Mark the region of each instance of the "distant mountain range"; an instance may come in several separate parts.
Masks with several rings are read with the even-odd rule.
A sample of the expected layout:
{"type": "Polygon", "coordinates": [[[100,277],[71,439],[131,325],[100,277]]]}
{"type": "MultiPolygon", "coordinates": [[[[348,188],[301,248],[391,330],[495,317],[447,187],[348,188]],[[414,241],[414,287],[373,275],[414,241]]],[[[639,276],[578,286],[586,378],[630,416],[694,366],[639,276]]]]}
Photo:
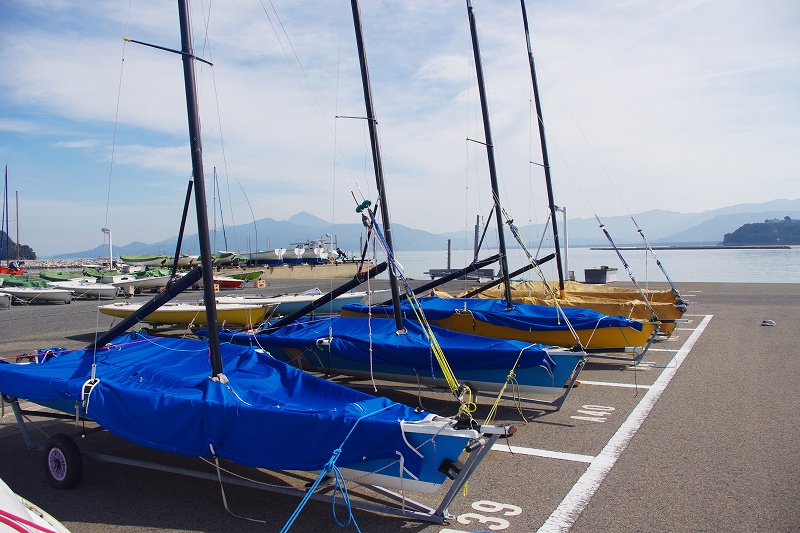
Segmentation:
{"type": "MultiPolygon", "coordinates": [[[[781,199],[759,204],[744,204],[698,213],[685,214],[671,211],[654,210],[632,215],[651,245],[704,245],[722,243],[725,233],[731,233],[744,224],[764,222],[771,219],[800,218],[800,199],[791,200],[781,199]]],[[[240,251],[256,251],[314,240],[332,241],[345,251],[357,251],[363,246],[364,227],[360,224],[333,224],[302,211],[287,220],[279,221],[268,218],[226,229],[229,240],[234,234],[240,251]]],[[[473,230],[437,234],[392,223],[392,234],[396,251],[445,250],[450,239],[453,249],[473,249],[473,230]]],[[[559,232],[562,244],[566,237],[570,246],[600,246],[609,244],[595,219],[578,218],[568,219],[566,232],[559,219],[559,232]]],[[[629,216],[616,216],[602,219],[603,224],[618,246],[644,244],[629,216]]],[[[172,256],[176,245],[177,236],[160,242],[150,243],[136,242],[114,247],[115,255],[161,253],[172,256]]],[[[109,251],[103,245],[92,249],[54,256],[51,259],[71,259],[102,257],[109,251]]],[[[536,247],[544,229],[544,224],[519,226],[520,233],[530,246],[536,247]]],[[[197,254],[199,249],[198,234],[184,236],[183,252],[197,254]]],[[[496,225],[492,223],[485,240],[491,248],[496,242],[496,225]]],[[[510,248],[519,246],[508,235],[505,240],[510,248]]],[[[222,236],[218,231],[216,241],[220,243],[222,236]]]]}

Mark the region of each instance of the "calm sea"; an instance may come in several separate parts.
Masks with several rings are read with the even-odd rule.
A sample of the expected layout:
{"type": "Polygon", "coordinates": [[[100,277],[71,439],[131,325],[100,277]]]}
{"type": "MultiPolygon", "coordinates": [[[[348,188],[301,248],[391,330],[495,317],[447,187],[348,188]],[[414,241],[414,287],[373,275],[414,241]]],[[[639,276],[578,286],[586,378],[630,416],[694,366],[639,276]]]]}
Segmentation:
{"type": "MultiPolygon", "coordinates": [[[[762,249],[656,250],[656,256],[674,282],[791,283],[800,283],[800,246],[794,246],[788,249],[762,249]]],[[[630,281],[622,263],[614,251],[571,247],[566,258],[565,270],[574,271],[576,281],[584,281],[584,270],[604,266],[618,269],[617,276],[618,281],[630,281]]],[[[432,268],[447,268],[447,250],[437,251],[418,251],[398,252],[397,256],[407,277],[417,279],[430,279],[425,273],[432,268]]],[[[664,282],[666,279],[650,253],[643,250],[621,250],[622,256],[631,269],[637,282],[664,282]]],[[[459,268],[471,262],[472,250],[452,250],[450,268],[459,268]]],[[[509,269],[513,271],[528,263],[521,250],[510,250],[509,255],[509,269]]],[[[557,279],[554,260],[542,265],[542,270],[548,280],[557,279]]],[[[534,271],[529,271],[524,277],[528,279],[539,279],[534,271]]],[[[543,249],[538,256],[543,257],[553,251],[543,249]]],[[[491,266],[497,271],[499,265],[495,264],[491,266]]],[[[481,257],[488,257],[488,253],[482,253],[481,257]]]]}

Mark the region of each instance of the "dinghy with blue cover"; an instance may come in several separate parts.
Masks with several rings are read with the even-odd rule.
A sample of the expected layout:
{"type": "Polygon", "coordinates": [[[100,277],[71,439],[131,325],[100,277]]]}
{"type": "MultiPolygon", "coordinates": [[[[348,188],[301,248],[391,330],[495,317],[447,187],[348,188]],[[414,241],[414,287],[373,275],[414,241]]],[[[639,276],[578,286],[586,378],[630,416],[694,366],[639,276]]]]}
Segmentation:
{"type": "MultiPolygon", "coordinates": [[[[370,320],[358,317],[328,317],[294,323],[269,333],[249,333],[224,330],[220,332],[220,340],[261,347],[278,359],[318,372],[400,382],[421,383],[443,388],[447,386],[444,374],[434,356],[431,344],[418,322],[403,320],[405,331],[398,334],[392,320],[370,320]]],[[[431,326],[431,330],[458,380],[475,392],[498,393],[512,380],[515,392],[527,394],[565,394],[564,386],[577,377],[585,360],[585,352],[517,341],[468,335],[431,326]]]]}
{"type": "Polygon", "coordinates": [[[286,365],[258,348],[228,344],[221,346],[227,384],[208,379],[208,342],[196,340],[155,337],[135,333],[119,338],[97,352],[89,350],[62,351],[42,364],[0,364],[0,390],[6,397],[20,398],[72,414],[76,412],[126,440],[160,450],[190,456],[224,458],[245,466],[271,469],[321,471],[336,449],[342,448],[336,464],[349,480],[409,491],[432,493],[448,478],[439,469],[443,461],[456,462],[466,446],[481,436],[475,429],[456,429],[454,419],[440,417],[338,385],[286,365]],[[292,435],[304,435],[302,439],[274,439],[275,428],[292,435]]]}
{"type": "MultiPolygon", "coordinates": [[[[219,458],[258,468],[313,472],[317,479],[308,490],[294,489],[304,498],[324,499],[315,489],[327,474],[344,493],[343,479],[353,480],[401,503],[393,506],[347,499],[347,506],[376,510],[393,515],[442,523],[450,516],[447,508],[500,436],[508,436],[515,430],[508,426],[477,425],[466,409],[459,408],[459,417],[445,418],[343,387],[298,370],[253,347],[220,343],[210,244],[195,71],[188,1],[178,0],[182,49],[178,51],[125,38],[130,42],[180,54],[183,63],[192,167],[174,258],[179,256],[191,197],[194,191],[201,263],[182,276],[176,277],[177,261],[164,290],[82,350],[50,350],[56,355],[37,364],[0,363],[0,390],[4,401],[10,401],[20,430],[30,448],[43,448],[49,483],[64,490],[79,484],[83,454],[73,439],[65,434],[51,435],[46,442],[35,442],[26,427],[29,420],[19,401],[47,406],[73,415],[79,424],[94,424],[133,443],[181,455],[213,458],[218,470],[213,478],[234,483],[241,480],[221,474],[219,458]],[[201,280],[208,323],[208,340],[155,337],[124,332],[201,280]],[[449,479],[454,480],[436,510],[388,491],[385,487],[414,492],[434,492],[449,479]],[[465,450],[468,454],[463,463],[458,459],[465,450]]],[[[94,458],[200,477],[205,473],[94,454],[94,458]]],[[[289,493],[286,488],[258,486],[264,490],[289,493]]],[[[54,415],[39,411],[36,416],[54,415]]]]}
{"type": "MultiPolygon", "coordinates": [[[[574,332],[584,349],[591,351],[618,351],[646,345],[655,331],[651,322],[645,328],[642,322],[619,316],[609,316],[587,308],[564,308],[560,310],[550,306],[513,303],[511,307],[501,300],[472,298],[442,298],[435,295],[416,299],[415,306],[420,308],[429,322],[444,329],[488,337],[512,339],[555,346],[571,347],[577,344],[574,332]]],[[[375,317],[391,317],[394,311],[390,305],[370,306],[359,304],[348,304],[342,308],[342,316],[363,316],[369,314],[375,317]]],[[[401,305],[403,317],[413,319],[418,315],[409,301],[405,300],[401,305]]]]}

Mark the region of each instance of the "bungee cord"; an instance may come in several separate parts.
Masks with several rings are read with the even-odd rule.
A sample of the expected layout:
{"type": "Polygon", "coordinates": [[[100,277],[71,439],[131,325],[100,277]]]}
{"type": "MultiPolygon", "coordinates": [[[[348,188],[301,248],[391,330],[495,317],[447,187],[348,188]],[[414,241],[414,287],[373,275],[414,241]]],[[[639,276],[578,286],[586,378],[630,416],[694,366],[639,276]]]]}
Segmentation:
{"type": "Polygon", "coordinates": [[[409,302],[417,320],[421,326],[425,336],[430,344],[432,352],[439,366],[452,393],[460,403],[459,413],[472,417],[472,413],[476,410],[476,406],[472,399],[472,393],[469,387],[463,384],[459,383],[424,314],[414,292],[403,271],[403,267],[396,258],[382,233],[373,211],[368,207],[372,204],[369,200],[365,200],[356,208],[356,212],[362,213],[366,212],[374,235],[386,255],[392,271],[391,275],[395,275],[402,281],[405,291],[405,295],[409,302]]]}

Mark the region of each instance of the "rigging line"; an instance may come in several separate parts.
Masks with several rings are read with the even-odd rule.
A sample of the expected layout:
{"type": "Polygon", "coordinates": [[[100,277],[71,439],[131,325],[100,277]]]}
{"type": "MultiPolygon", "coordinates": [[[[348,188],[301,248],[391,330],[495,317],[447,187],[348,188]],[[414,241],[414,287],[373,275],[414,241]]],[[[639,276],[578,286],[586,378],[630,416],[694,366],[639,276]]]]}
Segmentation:
{"type": "MultiPolygon", "coordinates": [[[[657,258],[655,253],[638,225],[619,191],[609,175],[596,152],[594,150],[591,144],[564,100],[560,97],[560,93],[554,90],[554,93],[562,105],[582,139],[592,155],[603,175],[611,186],[624,208],[626,212],[632,220],[639,233],[644,240],[647,248],[650,252],[665,276],[676,296],[680,295],[669,276],[666,270],[657,258]]],[[[588,199],[575,178],[557,146],[556,149],[570,172],[583,197],[594,211],[588,199]]],[[[540,60],[540,69],[551,82],[551,86],[555,87],[547,74],[547,71],[542,69],[540,60]]]]}
{"type": "Polygon", "coordinates": [[[306,85],[300,84],[300,77],[297,73],[295,66],[285,45],[265,5],[263,0],[259,1],[287,62],[291,69],[303,95],[309,100],[313,100],[319,112],[317,123],[323,131],[319,119],[320,115],[328,132],[334,140],[332,146],[330,146],[331,138],[325,137],[326,141],[334,152],[338,151],[347,169],[353,177],[355,174],[349,164],[349,162],[342,149],[338,144],[331,125],[324,110],[320,101],[297,53],[275,7],[270,0],[269,2],[272,9],[290,49],[297,65],[299,68],[306,85]]]}
{"type": "MultiPolygon", "coordinates": [[[[224,141],[224,136],[222,132],[222,123],[219,102],[219,98],[216,80],[215,69],[211,68],[211,75],[214,94],[214,100],[217,117],[217,122],[219,129],[219,146],[222,153],[226,180],[226,186],[228,191],[229,210],[235,248],[239,249],[236,234],[236,230],[235,215],[232,204],[232,197],[230,189],[230,182],[228,174],[228,167],[224,141]]],[[[209,35],[209,29],[211,17],[211,1],[209,0],[207,13],[203,4],[201,1],[201,11],[203,16],[204,40],[202,46],[203,53],[208,52],[209,62],[208,64],[213,67],[213,57],[209,35]]],[[[217,193],[220,206],[220,213],[222,217],[222,201],[217,184],[217,193]]],[[[226,249],[228,249],[227,238],[224,237],[226,249]]],[[[200,67],[201,73],[203,68],[203,62],[201,62],[200,67]]],[[[212,133],[214,132],[213,128],[209,127],[212,133]]],[[[225,234],[224,225],[223,226],[223,234],[225,234]]],[[[216,142],[216,135],[213,136],[216,142]]]]}
{"type": "Polygon", "coordinates": [[[563,319],[575,340],[577,345],[582,346],[579,336],[573,327],[561,305],[558,303],[558,299],[552,287],[547,281],[537,262],[533,259],[520,234],[518,229],[513,223],[513,221],[504,208],[502,212],[510,229],[512,234],[518,242],[524,253],[553,299],[553,304],[557,315],[563,319]]]}
{"type": "Polygon", "coordinates": [[[448,362],[421,307],[409,282],[404,274],[402,265],[398,262],[385,239],[372,210],[367,206],[363,210],[367,211],[376,238],[383,249],[389,263],[403,283],[407,298],[419,324],[430,345],[432,352],[453,395],[459,402],[459,412],[471,417],[476,408],[475,404],[472,399],[472,392],[469,387],[459,382],[448,362]]]}
{"type": "Polygon", "coordinates": [[[447,105],[438,89],[430,81],[435,77],[417,52],[400,23],[399,20],[386,0],[382,1],[391,19],[397,28],[400,35],[403,39],[405,43],[416,62],[417,69],[425,74],[422,78],[426,81],[429,87],[440,103],[454,131],[460,131],[456,124],[456,122],[447,105]]]}
{"type": "MultiPolygon", "coordinates": [[[[234,179],[241,189],[251,214],[254,223],[255,241],[256,249],[258,249],[258,229],[255,223],[255,217],[251,202],[247,196],[245,189],[235,172],[230,167],[230,163],[227,157],[222,130],[222,123],[219,102],[218,90],[216,80],[215,69],[211,68],[211,73],[215,99],[215,104],[217,115],[217,122],[219,126],[219,139],[216,135],[213,128],[209,126],[212,134],[212,138],[219,147],[222,154],[227,187],[229,196],[229,210],[231,214],[234,234],[234,241],[238,250],[238,243],[236,235],[234,212],[231,202],[232,196],[230,189],[229,172],[233,173],[234,179]]],[[[209,0],[208,17],[203,9],[205,35],[205,39],[203,45],[203,51],[208,50],[209,57],[212,57],[210,42],[208,35],[208,30],[210,23],[210,17],[211,3],[209,0]]]]}
{"type": "MultiPolygon", "coordinates": [[[[104,228],[108,228],[109,212],[111,190],[115,149],[116,145],[117,129],[119,121],[119,114],[121,98],[121,92],[123,77],[124,64],[127,41],[123,38],[123,44],[121,58],[117,100],[115,114],[112,142],[110,167],[109,168],[109,176],[107,192],[107,201],[104,228]]],[[[132,7],[132,0],[129,0],[129,5],[128,12],[126,16],[124,35],[128,35],[128,30],[132,7]]],[[[109,270],[113,269],[113,265],[109,264],[109,270]]]]}
{"type": "Polygon", "coordinates": [[[598,216],[594,214],[600,228],[603,232],[623,265],[629,277],[638,291],[641,297],[646,304],[652,315],[652,321],[657,323],[658,319],[657,316],[649,300],[646,296],[636,280],[630,267],[615,244],[613,240],[598,216]]]}

